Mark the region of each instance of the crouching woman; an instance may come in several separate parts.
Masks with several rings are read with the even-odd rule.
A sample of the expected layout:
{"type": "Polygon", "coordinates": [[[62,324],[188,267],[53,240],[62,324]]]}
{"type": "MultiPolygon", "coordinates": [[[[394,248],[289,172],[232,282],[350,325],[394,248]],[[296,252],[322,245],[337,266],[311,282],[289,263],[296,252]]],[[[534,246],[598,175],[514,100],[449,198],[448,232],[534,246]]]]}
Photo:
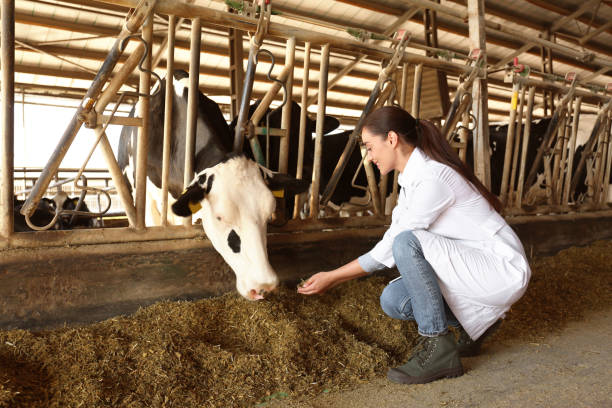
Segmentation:
{"type": "Polygon", "coordinates": [[[481,183],[451,148],[434,125],[429,122],[416,120],[407,112],[397,107],[384,107],[373,112],[365,119],[361,136],[369,157],[383,175],[398,169],[400,190],[397,204],[392,213],[391,225],[377,245],[369,252],[336,270],[314,274],[297,291],[306,295],[321,293],[340,283],[385,268],[397,267],[400,276],[385,287],[380,298],[383,311],[392,318],[416,321],[421,340],[405,365],[389,369],[388,379],[397,383],[426,383],[441,378],[463,375],[460,357],[478,354],[482,340],[495,329],[508,310],[525,292],[531,273],[521,242],[511,228],[499,214],[501,207],[499,200],[481,183]],[[460,335],[456,339],[449,327],[456,327],[460,335]]]}

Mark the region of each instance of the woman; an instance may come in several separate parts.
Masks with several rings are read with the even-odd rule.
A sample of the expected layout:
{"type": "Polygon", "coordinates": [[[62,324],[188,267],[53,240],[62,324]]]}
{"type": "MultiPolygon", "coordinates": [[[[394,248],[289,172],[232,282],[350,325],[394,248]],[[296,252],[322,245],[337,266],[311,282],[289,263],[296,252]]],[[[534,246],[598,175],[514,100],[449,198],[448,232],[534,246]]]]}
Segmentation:
{"type": "Polygon", "coordinates": [[[434,125],[429,122],[416,120],[404,110],[394,107],[383,107],[367,116],[362,129],[362,141],[366,148],[369,160],[376,164],[383,175],[395,169],[400,172],[398,181],[401,188],[390,226],[381,240],[371,251],[336,270],[314,274],[297,291],[306,295],[321,293],[342,282],[369,274],[379,269],[397,267],[400,277],[390,282],[383,291],[380,300],[383,311],[392,318],[416,321],[421,340],[406,364],[389,370],[387,378],[396,383],[426,383],[444,377],[452,377],[464,374],[459,356],[477,355],[483,338],[495,329],[506,312],[525,292],[531,272],[521,243],[511,228],[499,214],[501,204],[460,160],[434,125]],[[448,330],[449,326],[457,328],[460,334],[458,339],[448,330]]]}

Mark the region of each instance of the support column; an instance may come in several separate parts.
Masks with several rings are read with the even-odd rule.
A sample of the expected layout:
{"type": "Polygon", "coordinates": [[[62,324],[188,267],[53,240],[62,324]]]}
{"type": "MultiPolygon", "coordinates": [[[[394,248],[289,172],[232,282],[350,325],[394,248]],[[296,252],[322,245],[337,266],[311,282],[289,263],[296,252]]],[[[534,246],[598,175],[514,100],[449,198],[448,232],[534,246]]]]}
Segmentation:
{"type": "MultiPolygon", "coordinates": [[[[486,70],[484,70],[474,81],[472,87],[472,111],[476,119],[476,126],[474,134],[474,170],[475,174],[487,188],[491,189],[490,172],[489,141],[488,112],[488,90],[487,85],[486,70]]],[[[484,68],[486,65],[486,41],[484,15],[484,0],[468,0],[469,31],[470,45],[470,49],[480,49],[484,56],[482,60],[484,68]]]]}
{"type": "Polygon", "coordinates": [[[1,164],[0,169],[1,178],[0,197],[0,235],[8,239],[13,232],[13,177],[14,155],[14,65],[15,13],[15,0],[3,0],[1,11],[1,38],[0,42],[2,78],[1,88],[2,124],[2,141],[0,153],[1,164]]]}

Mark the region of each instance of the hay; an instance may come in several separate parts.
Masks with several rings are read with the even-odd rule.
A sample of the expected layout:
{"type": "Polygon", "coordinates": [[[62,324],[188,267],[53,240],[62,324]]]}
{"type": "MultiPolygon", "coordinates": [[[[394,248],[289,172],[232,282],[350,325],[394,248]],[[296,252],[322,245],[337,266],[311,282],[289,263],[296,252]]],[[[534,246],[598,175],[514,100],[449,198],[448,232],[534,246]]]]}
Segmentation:
{"type": "MultiPolygon", "coordinates": [[[[234,294],[193,302],[162,302],[140,310],[132,316],[115,318],[85,327],[36,332],[20,330],[0,332],[0,407],[219,407],[264,405],[270,400],[305,397],[332,390],[343,389],[384,374],[387,367],[405,359],[416,337],[414,323],[395,321],[384,316],[378,304],[378,297],[388,278],[373,277],[343,284],[324,296],[304,297],[297,294],[294,288],[283,288],[271,298],[257,303],[247,302],[234,294]]],[[[586,311],[610,307],[612,242],[598,242],[586,248],[571,248],[553,257],[538,259],[532,263],[534,275],[526,295],[513,307],[500,331],[494,337],[501,339],[531,339],[564,326],[569,320],[581,318],[586,311]]]]}

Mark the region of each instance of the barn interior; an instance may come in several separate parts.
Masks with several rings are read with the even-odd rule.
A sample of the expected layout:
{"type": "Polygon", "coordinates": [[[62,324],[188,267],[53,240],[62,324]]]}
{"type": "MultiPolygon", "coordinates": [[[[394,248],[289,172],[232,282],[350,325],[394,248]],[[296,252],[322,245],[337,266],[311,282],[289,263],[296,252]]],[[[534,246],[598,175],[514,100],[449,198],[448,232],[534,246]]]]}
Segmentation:
{"type": "MultiPolygon", "coordinates": [[[[67,343],[89,355],[80,339],[103,333],[119,344],[127,326],[152,324],[154,310],[168,306],[167,319],[211,308],[202,299],[246,310],[218,324],[238,324],[245,315],[253,328],[292,313],[314,332],[330,330],[329,343],[357,336],[362,342],[352,349],[291,348],[281,334],[272,342],[283,353],[269,356],[300,370],[301,353],[367,355],[371,359],[354,359],[340,381],[332,378],[332,373],[342,373],[341,365],[329,368],[329,377],[312,387],[326,367],[316,366],[289,390],[280,388],[291,375],[274,371],[281,379],[249,382],[248,391],[235,391],[228,380],[217,397],[172,397],[172,386],[151,381],[150,389],[105,385],[101,394],[86,402],[92,406],[130,406],[129,394],[139,395],[136,407],[152,392],[155,406],[291,406],[339,406],[349,402],[324,398],[366,381],[378,381],[383,364],[403,358],[407,349],[396,336],[416,334],[410,325],[391,335],[395,327],[348,299],[362,296],[373,309],[383,281],[334,292],[340,304],[321,300],[298,311],[287,304],[298,301],[287,289],[316,271],[329,270],[368,251],[386,231],[398,192],[365,160],[361,166],[360,196],[348,202],[331,202],[335,184],[316,175],[303,175],[311,184],[311,195],[296,200],[307,207],[286,208],[284,198],[277,198],[277,220],[267,227],[268,257],[284,286],[278,311],[245,304],[235,297],[235,275],[209,241],[197,217],[175,226],[162,211],[159,224],[151,224],[146,214],[149,187],[143,177],[128,186],[117,163],[121,127],[137,127],[139,141],[149,137],[141,110],[129,114],[137,102],[145,108],[167,74],[180,69],[190,74],[181,85],[201,92],[217,104],[228,123],[239,116],[247,101],[262,99],[284,116],[278,129],[266,123],[265,112],[240,130],[245,145],[268,137],[280,139],[274,166],[264,157],[260,163],[274,171],[302,176],[303,165],[290,162],[292,139],[311,140],[315,149],[313,167],[329,167],[335,176],[344,143],[331,159],[321,125],[325,115],[336,117],[350,147],[358,152],[359,125],[366,111],[385,105],[397,105],[439,127],[462,160],[470,160],[476,174],[504,203],[503,215],[520,238],[531,262],[540,267],[532,289],[497,338],[503,343],[542,344],[541,335],[583,322],[595,311],[602,325],[609,325],[610,243],[612,236],[612,150],[609,145],[612,122],[612,2],[608,0],[518,0],[511,3],[499,0],[347,0],[323,1],[271,0],[265,7],[239,0],[2,0],[2,142],[0,176],[0,354],[9,363],[0,366],[0,406],[76,405],[60,398],[72,386],[76,399],[98,391],[78,379],[61,377],[66,387],[49,391],[60,399],[32,397],[49,375],[26,377],[27,364],[13,356],[41,350],[35,332],[63,327],[57,348],[48,341],[45,347],[65,354],[67,343]],[[56,197],[60,192],[89,206],[89,214],[55,210],[50,219],[18,232],[16,218],[32,216],[39,201],[56,197]],[[330,307],[360,310],[362,322],[333,319],[347,333],[309,322],[316,310],[330,307]],[[34,134],[34,108],[54,114],[56,108],[69,112],[68,119],[43,124],[50,132],[34,134]],[[306,109],[313,135],[292,126],[289,100],[306,109]],[[84,216],[88,226],[59,229],[59,221],[84,216]],[[62,161],[71,145],[78,145],[78,164],[62,161]],[[373,339],[376,330],[391,337],[387,342],[373,339]],[[318,396],[315,404],[299,402],[300,397],[318,396]],[[22,373],[24,381],[15,381],[9,372],[22,373]],[[530,123],[544,123],[539,135],[530,123]],[[259,49],[253,72],[248,68],[259,49]],[[136,320],[122,316],[139,311],[136,320]]],[[[246,362],[234,378],[251,376],[266,352],[227,347],[246,362]]],[[[590,398],[591,406],[607,406],[594,384],[583,384],[587,391],[577,396],[559,391],[559,398],[590,398]]],[[[62,370],[81,361],[59,362],[37,354],[36,363],[62,370]]],[[[317,341],[288,319],[286,336],[317,341]]],[[[474,395],[462,396],[446,406],[465,406],[474,395]]],[[[474,404],[511,406],[495,399],[474,404]]],[[[137,166],[146,167],[146,157],[134,157],[137,166]]],[[[189,180],[194,176],[192,159],[186,166],[189,180]]],[[[218,346],[212,338],[203,338],[211,350],[218,346]]],[[[475,373],[487,360],[477,360],[472,369],[475,373]]],[[[154,352],[133,346],[139,356],[154,352]]],[[[173,375],[189,375],[172,365],[173,375]]],[[[171,351],[184,355],[190,345],[171,351]]],[[[366,407],[375,403],[357,394],[366,407]]],[[[168,363],[160,358],[154,371],[168,363]]],[[[210,372],[223,369],[211,363],[210,372]]],[[[162,195],[162,209],[170,204],[162,195]]],[[[602,367],[589,366],[597,374],[602,367]]]]}

